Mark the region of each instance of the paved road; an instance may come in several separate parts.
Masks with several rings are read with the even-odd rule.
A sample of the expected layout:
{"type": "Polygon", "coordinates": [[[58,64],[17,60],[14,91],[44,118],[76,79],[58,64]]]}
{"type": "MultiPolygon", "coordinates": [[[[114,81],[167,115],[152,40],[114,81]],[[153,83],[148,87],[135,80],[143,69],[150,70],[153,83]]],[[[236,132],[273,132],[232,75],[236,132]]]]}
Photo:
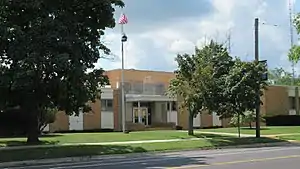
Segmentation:
{"type": "Polygon", "coordinates": [[[13,169],[100,169],[119,169],[123,168],[146,169],[199,169],[203,168],[208,169],[249,169],[258,168],[287,169],[294,169],[299,168],[300,162],[300,146],[279,146],[277,147],[237,149],[217,150],[209,150],[187,151],[168,153],[164,153],[137,155],[124,155],[102,158],[79,162],[54,164],[34,166],[29,166],[10,168],[13,169]]]}

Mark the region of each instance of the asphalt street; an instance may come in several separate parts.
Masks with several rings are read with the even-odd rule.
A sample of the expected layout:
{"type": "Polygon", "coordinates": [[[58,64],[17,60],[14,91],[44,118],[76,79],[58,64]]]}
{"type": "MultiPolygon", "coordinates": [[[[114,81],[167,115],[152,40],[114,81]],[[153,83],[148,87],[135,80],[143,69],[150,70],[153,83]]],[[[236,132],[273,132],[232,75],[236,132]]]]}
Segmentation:
{"type": "Polygon", "coordinates": [[[300,146],[278,146],[276,147],[254,148],[233,149],[213,150],[184,151],[180,152],[147,154],[131,155],[119,155],[83,161],[81,162],[63,163],[27,166],[19,167],[9,167],[6,169],[120,169],[124,168],[145,169],[203,169],[201,168],[210,169],[249,169],[258,168],[287,169],[295,169],[299,168],[300,162],[300,146]]]}

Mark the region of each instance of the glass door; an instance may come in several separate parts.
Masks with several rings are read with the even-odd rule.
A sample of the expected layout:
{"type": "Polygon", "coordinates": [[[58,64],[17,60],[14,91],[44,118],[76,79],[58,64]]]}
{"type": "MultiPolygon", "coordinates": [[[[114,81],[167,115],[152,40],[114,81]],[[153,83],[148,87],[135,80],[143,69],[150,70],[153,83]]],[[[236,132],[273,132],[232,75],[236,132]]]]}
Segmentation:
{"type": "Polygon", "coordinates": [[[133,110],[133,122],[136,123],[140,123],[146,125],[148,125],[148,108],[146,107],[140,107],[140,109],[136,107],[134,107],[133,110]]]}

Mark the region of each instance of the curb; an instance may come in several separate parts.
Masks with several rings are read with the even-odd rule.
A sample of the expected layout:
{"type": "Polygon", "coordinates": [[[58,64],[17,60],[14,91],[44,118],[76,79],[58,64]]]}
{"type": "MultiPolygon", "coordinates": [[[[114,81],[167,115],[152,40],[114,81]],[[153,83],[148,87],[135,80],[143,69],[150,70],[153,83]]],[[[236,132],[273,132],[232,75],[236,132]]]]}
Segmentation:
{"type": "Polygon", "coordinates": [[[44,165],[54,163],[64,163],[81,162],[91,160],[96,160],[100,158],[103,160],[104,159],[120,158],[117,156],[131,156],[150,155],[154,153],[167,153],[185,151],[206,150],[224,149],[243,148],[260,148],[264,147],[281,146],[287,146],[300,145],[300,142],[296,141],[290,141],[286,142],[266,143],[251,144],[245,145],[229,146],[211,147],[207,147],[192,149],[175,150],[157,151],[150,152],[136,153],[119,154],[107,155],[86,156],[78,157],[57,158],[49,159],[34,160],[20,161],[8,162],[0,163],[0,168],[7,167],[18,167],[23,166],[21,167],[32,165],[44,165]]]}
{"type": "Polygon", "coordinates": [[[135,144],[154,143],[171,142],[190,141],[202,140],[206,138],[185,138],[183,139],[176,139],[158,140],[148,140],[130,141],[111,142],[89,143],[73,143],[57,144],[41,145],[23,146],[4,147],[0,147],[0,151],[3,150],[18,150],[36,148],[50,148],[55,147],[74,146],[86,146],[91,145],[89,146],[106,145],[118,145],[135,144]]]}

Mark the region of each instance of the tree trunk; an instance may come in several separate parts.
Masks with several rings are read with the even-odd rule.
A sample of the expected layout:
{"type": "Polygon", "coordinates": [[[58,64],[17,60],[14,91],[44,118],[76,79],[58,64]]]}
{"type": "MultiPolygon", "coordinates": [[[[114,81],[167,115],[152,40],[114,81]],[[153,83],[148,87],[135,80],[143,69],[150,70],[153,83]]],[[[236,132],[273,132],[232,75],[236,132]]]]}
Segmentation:
{"type": "Polygon", "coordinates": [[[29,124],[28,122],[27,139],[27,144],[38,144],[40,142],[39,139],[39,127],[38,118],[38,114],[37,110],[33,110],[33,111],[28,112],[28,120],[29,124]]]}
{"type": "Polygon", "coordinates": [[[249,125],[250,129],[252,129],[252,122],[250,122],[249,125]]]}
{"type": "Polygon", "coordinates": [[[238,113],[238,137],[240,138],[241,137],[240,124],[240,113],[238,113]]]}
{"type": "Polygon", "coordinates": [[[188,135],[194,135],[193,126],[193,119],[194,117],[192,112],[190,111],[189,110],[189,113],[188,126],[189,124],[188,129],[188,135]]]}

